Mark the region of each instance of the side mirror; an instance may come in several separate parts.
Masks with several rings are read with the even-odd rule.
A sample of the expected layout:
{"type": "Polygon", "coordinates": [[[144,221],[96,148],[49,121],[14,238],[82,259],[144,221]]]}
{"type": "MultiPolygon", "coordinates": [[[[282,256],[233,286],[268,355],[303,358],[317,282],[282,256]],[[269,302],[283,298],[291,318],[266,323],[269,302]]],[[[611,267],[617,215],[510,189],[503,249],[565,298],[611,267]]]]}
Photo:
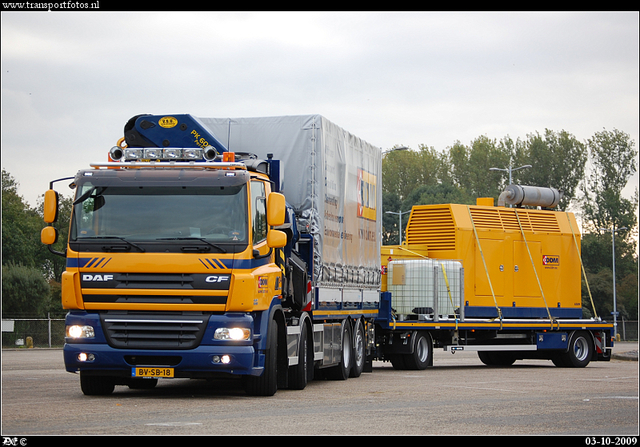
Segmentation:
{"type": "Polygon", "coordinates": [[[284,247],[287,243],[287,238],[286,234],[282,231],[278,230],[269,230],[267,237],[267,245],[271,248],[280,248],[284,247]]]}
{"type": "Polygon", "coordinates": [[[268,225],[273,226],[279,226],[284,224],[285,220],[286,202],[284,194],[273,192],[268,195],[267,204],[267,221],[268,225]]]}
{"type": "Polygon", "coordinates": [[[44,208],[43,212],[44,216],[44,221],[47,223],[52,223],[56,222],[58,215],[58,194],[56,190],[50,189],[45,192],[44,199],[44,208]]]}
{"type": "Polygon", "coordinates": [[[58,233],[56,229],[52,226],[48,226],[44,228],[43,228],[41,232],[41,242],[46,245],[50,246],[56,243],[58,238],[58,233]]]}

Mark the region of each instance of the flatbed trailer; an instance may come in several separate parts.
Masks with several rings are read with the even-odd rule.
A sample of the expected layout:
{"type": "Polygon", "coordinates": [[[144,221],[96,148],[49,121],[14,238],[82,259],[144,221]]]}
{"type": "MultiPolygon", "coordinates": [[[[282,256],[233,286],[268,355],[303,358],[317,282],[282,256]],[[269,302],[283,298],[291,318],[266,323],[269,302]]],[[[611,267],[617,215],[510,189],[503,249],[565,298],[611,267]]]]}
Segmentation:
{"type": "Polygon", "coordinates": [[[591,361],[608,361],[611,356],[613,325],[598,318],[582,318],[579,235],[573,214],[549,210],[494,207],[491,201],[481,200],[476,206],[447,204],[413,207],[407,227],[407,242],[400,246],[382,246],[381,257],[383,278],[381,298],[376,325],[378,357],[390,361],[399,368],[419,369],[432,364],[432,348],[441,348],[448,352],[477,351],[482,362],[492,365],[509,365],[520,359],[548,359],[558,366],[584,367],[591,361]]]}

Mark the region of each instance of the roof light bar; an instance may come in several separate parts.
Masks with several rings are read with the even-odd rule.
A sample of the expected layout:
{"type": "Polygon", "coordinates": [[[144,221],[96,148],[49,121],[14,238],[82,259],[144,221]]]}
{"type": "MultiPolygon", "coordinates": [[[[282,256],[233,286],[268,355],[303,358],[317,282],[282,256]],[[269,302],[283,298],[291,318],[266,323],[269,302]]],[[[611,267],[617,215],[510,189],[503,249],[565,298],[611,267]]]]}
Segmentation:
{"type": "Polygon", "coordinates": [[[212,146],[208,146],[205,148],[130,148],[126,147],[124,148],[116,147],[112,148],[109,154],[109,158],[113,161],[128,162],[165,161],[213,161],[218,154],[212,146]]]}

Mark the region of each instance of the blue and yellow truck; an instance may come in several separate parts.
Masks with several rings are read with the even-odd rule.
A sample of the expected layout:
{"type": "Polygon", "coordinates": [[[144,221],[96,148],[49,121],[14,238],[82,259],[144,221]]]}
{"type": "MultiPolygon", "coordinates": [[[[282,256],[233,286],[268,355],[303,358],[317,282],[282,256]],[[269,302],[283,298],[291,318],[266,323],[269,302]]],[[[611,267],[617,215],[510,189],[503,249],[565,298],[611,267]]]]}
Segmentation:
{"type": "Polygon", "coordinates": [[[88,395],[110,394],[117,385],[148,389],[164,378],[206,379],[231,375],[240,376],[249,395],[271,396],[279,389],[303,389],[311,379],[322,377],[344,380],[371,371],[374,360],[390,361],[395,368],[423,369],[433,363],[433,349],[477,351],[484,364],[510,364],[521,358],[547,358],[559,366],[580,366],[610,357],[612,325],[595,318],[581,318],[579,234],[572,214],[547,210],[495,207],[490,203],[413,207],[403,246],[381,247],[381,150],[318,115],[253,118],[198,118],[186,115],[135,115],[125,124],[124,135],[108,153],[108,161],[91,165],[71,177],[52,181],[45,197],[42,242],[50,246],[57,240],[58,195],[53,184],[68,180],[75,193],[66,251],[66,269],[62,276],[62,305],[67,310],[64,355],[66,371],[79,374],[82,391],[88,395]]]}

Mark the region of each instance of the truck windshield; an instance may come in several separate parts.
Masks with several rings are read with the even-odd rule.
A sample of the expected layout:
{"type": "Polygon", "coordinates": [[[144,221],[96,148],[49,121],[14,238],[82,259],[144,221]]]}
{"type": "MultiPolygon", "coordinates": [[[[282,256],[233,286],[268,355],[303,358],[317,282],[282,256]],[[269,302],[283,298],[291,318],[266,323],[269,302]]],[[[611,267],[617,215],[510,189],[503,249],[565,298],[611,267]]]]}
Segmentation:
{"type": "Polygon", "coordinates": [[[165,244],[174,241],[196,240],[210,244],[247,244],[247,198],[245,185],[231,186],[192,187],[184,186],[142,186],[128,187],[100,186],[86,182],[81,187],[76,196],[70,239],[76,242],[88,242],[109,238],[141,243],[160,241],[165,244]]]}

